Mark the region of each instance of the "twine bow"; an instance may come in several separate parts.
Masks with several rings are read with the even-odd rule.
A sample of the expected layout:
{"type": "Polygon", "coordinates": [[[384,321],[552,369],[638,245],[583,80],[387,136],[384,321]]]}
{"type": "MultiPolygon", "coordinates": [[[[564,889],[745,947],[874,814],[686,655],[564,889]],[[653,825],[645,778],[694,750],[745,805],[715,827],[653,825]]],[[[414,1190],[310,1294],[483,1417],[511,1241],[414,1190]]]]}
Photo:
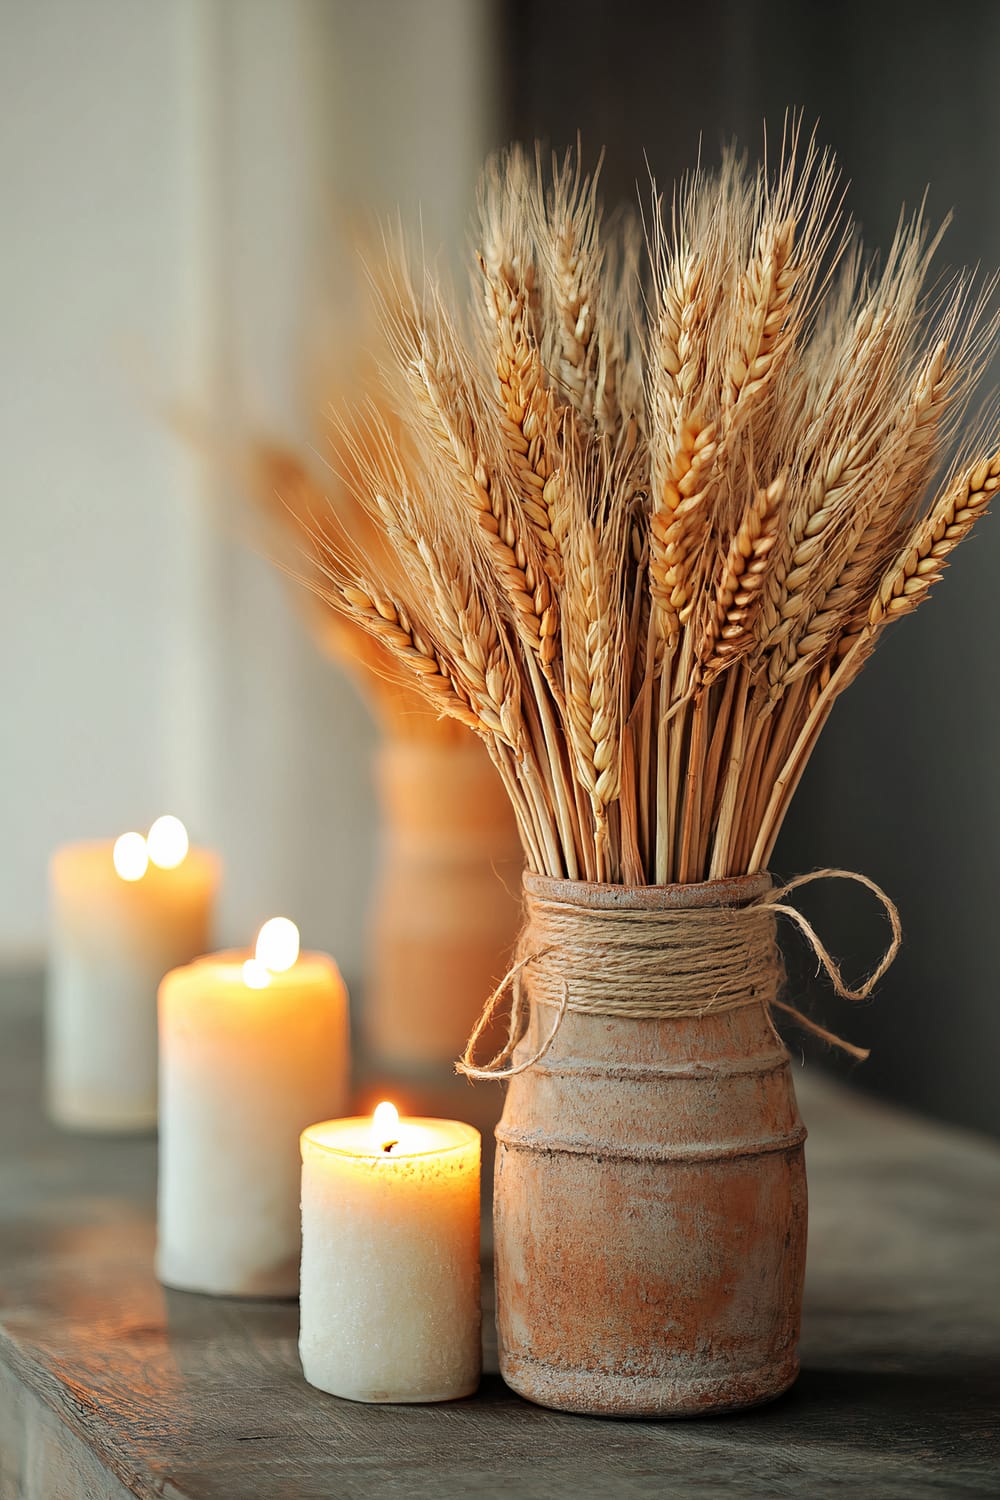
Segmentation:
{"type": "MultiPolygon", "coordinates": [[[[472,1080],[499,1080],[523,1073],[543,1059],[554,1042],[567,1010],[641,1018],[699,1016],[758,1003],[783,1010],[810,1032],[861,1061],[869,1054],[824,1028],[774,993],[782,970],[773,939],[773,918],[783,916],[799,928],[838,997],[854,1002],[867,1000],[898,954],[903,935],[895,902],[872,880],[858,872],[828,868],[798,876],[743,907],[708,907],[663,911],[598,912],[572,907],[576,932],[593,923],[592,944],[579,943],[567,952],[565,939],[543,943],[520,956],[487,1001],[455,1069],[472,1080]],[[843,879],[859,883],[877,897],[890,924],[892,936],[879,962],[858,988],[848,986],[840,968],[805,915],[784,899],[797,889],[821,879],[843,879]],[[529,1007],[521,979],[529,965],[541,968],[552,953],[561,956],[570,978],[555,964],[532,998],[555,1009],[553,1025],[532,1055],[515,1063],[512,1056],[526,1029],[529,1007]],[[507,1036],[497,1053],[485,1065],[475,1063],[476,1047],[497,1014],[508,989],[512,993],[507,1036]],[[598,950],[629,985],[629,995],[620,1001],[608,998],[598,950]],[[610,916],[619,928],[625,916],[632,920],[632,932],[608,951],[610,916]],[[663,995],[664,946],[670,946],[676,962],[671,978],[674,994],[663,995]]],[[[529,901],[529,925],[522,942],[526,941],[545,902],[529,901]]],[[[551,915],[539,925],[551,925],[551,915]]]]}

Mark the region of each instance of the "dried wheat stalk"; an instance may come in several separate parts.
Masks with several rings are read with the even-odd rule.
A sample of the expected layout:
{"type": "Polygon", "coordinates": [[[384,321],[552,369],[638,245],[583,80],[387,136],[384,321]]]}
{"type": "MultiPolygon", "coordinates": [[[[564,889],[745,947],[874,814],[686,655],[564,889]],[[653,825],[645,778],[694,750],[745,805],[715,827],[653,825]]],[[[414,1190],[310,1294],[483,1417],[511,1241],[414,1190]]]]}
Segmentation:
{"type": "Polygon", "coordinates": [[[312,499],[308,531],[327,605],[419,685],[435,709],[455,716],[482,736],[513,800],[531,867],[551,875],[611,882],[664,883],[739,874],[765,867],[797,780],[833,705],[890,623],[918,606],[1000,484],[1000,455],[973,458],[938,490],[935,480],[993,344],[998,324],[965,276],[926,294],[932,242],[920,216],[902,222],[883,265],[866,259],[841,211],[836,164],[790,126],[775,170],[752,170],[731,152],[717,172],[695,171],[667,204],[654,189],[643,240],[631,219],[605,225],[595,184],[574,154],[547,169],[514,150],[488,166],[481,195],[473,316],[460,320],[433,274],[414,275],[397,249],[377,277],[387,344],[383,398],[392,420],[364,409],[335,428],[365,525],[348,529],[312,499]]]}
{"type": "MultiPolygon", "coordinates": [[[[388,622],[359,603],[346,610],[330,598],[321,562],[328,543],[321,539],[337,528],[359,558],[380,554],[379,535],[365,509],[355,499],[357,477],[343,478],[352,471],[351,441],[343,435],[323,483],[310,459],[287,445],[265,441],[255,443],[239,467],[246,476],[245,488],[267,527],[267,549],[284,569],[308,588],[307,622],[314,638],[323,651],[346,668],[355,681],[381,731],[392,738],[437,743],[462,742],[470,720],[459,705],[447,705],[424,672],[420,686],[413,682],[414,661],[389,641],[388,622]]],[[[387,564],[383,557],[377,573],[387,564]]]]}

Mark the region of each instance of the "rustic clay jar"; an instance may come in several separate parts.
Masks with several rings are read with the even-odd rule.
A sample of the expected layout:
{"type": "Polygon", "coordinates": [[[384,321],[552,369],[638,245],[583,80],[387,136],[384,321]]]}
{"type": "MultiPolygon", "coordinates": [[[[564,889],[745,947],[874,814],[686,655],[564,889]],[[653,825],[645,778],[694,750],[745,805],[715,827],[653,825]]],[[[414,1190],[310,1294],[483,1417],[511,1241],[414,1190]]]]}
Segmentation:
{"type": "Polygon", "coordinates": [[[486,1000],[507,969],[520,918],[520,894],[523,856],[508,796],[482,745],[471,736],[463,744],[388,741],[379,748],[376,775],[383,816],[379,867],[373,899],[362,1029],[366,1052],[374,1071],[428,1077],[439,1070],[467,1095],[468,1083],[455,1077],[454,1065],[486,1000]]]}
{"type": "MultiPolygon", "coordinates": [[[[771,1400],[796,1379],[807,1220],[804,1138],[786,1053],[762,1004],[755,1004],[699,1017],[641,1020],[567,1010],[550,1051],[526,1072],[511,1078],[497,1136],[495,1229],[500,1369],[511,1388],[541,1405],[582,1413],[642,1417],[676,1417],[723,1411],[771,1400]]],[[[590,907],[641,909],[746,904],[770,888],[767,875],[691,886],[627,889],[525,877],[526,894],[590,907]]],[[[531,1057],[552,1028],[553,1008],[533,1004],[529,1026],[513,1060],[531,1057]]],[[[531,965],[524,970],[525,995],[531,996],[531,965]]]]}

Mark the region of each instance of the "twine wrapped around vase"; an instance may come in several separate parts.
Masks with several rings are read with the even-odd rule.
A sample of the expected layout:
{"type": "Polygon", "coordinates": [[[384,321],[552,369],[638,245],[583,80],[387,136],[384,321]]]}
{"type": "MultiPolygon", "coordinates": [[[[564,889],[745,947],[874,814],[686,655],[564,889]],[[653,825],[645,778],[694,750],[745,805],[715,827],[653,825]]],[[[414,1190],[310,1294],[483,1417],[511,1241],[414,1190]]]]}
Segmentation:
{"type": "Polygon", "coordinates": [[[595,886],[587,886],[588,904],[580,905],[534,892],[530,875],[525,878],[526,921],[519,941],[517,961],[486,1003],[456,1069],[470,1079],[503,1079],[524,1072],[545,1057],[568,1010],[631,1019],[691,1018],[753,1005],[782,1009],[812,1033],[861,1061],[868,1055],[779,998],[784,969],[777,940],[777,918],[781,915],[798,926],[839,998],[855,1001],[867,999],[898,954],[902,936],[898,909],[881,887],[864,875],[840,869],[820,869],[768,890],[750,904],[733,904],[724,881],[692,886],[692,905],[683,904],[683,887],[668,887],[672,903],[659,909],[650,904],[655,888],[641,888],[641,901],[633,902],[629,887],[603,887],[602,904],[593,905],[595,886]],[[851,988],[807,917],[784,899],[796,890],[819,879],[846,879],[861,884],[879,899],[891,927],[891,939],[878,964],[859,987],[851,988]],[[550,1031],[531,1055],[514,1063],[513,1053],[524,1033],[531,1001],[556,1011],[550,1031]],[[506,1042],[488,1063],[477,1065],[474,1052],[482,1035],[493,1022],[508,990],[512,997],[506,1042]],[[714,904],[702,904],[713,883],[718,887],[714,904]],[[522,981],[530,968],[529,994],[522,981]]]}

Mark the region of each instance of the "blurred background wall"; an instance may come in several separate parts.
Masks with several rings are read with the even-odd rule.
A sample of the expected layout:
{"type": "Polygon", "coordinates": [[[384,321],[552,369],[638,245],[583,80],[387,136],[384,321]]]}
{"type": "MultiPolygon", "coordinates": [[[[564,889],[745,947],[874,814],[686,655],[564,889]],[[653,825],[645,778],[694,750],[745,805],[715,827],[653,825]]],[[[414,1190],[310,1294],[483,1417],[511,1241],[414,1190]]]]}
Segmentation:
{"type": "MultiPolygon", "coordinates": [[[[615,0],[63,0],[2,0],[0,191],[5,208],[0,439],[5,466],[0,745],[0,960],[43,949],[47,851],[68,837],[109,835],[172,809],[228,862],[222,938],[243,942],[265,914],[285,909],[356,976],[375,828],[367,765],[373,732],[352,688],[310,646],[281,579],[235,537],[220,473],[171,434],[162,414],[172,399],[195,405],[224,431],[259,430],[302,440],[315,433],[315,346],[345,334],[329,292],[343,266],[346,229],[368,210],[421,212],[425,242],[459,256],[479,158],[506,136],[608,149],[603,178],[610,199],[633,198],[650,165],[665,184],[735,131],[754,150],[765,115],[775,127],[795,103],[838,150],[868,242],[886,245],[902,202],[916,204],[928,183],[931,218],[956,209],[941,264],[1000,261],[1000,138],[994,112],[1000,9],[993,1],[843,0],[836,7],[788,0],[615,0]]],[[[992,956],[999,816],[1000,710],[992,638],[1000,521],[963,546],[931,606],[891,636],[834,715],[774,861],[781,872],[839,863],[874,876],[900,901],[907,946],[874,1004],[854,1013],[818,988],[812,1004],[827,1022],[874,1051],[852,1080],[948,1117],[1000,1132],[1000,1016],[992,956]]],[[[861,969],[885,936],[863,899],[831,889],[810,903],[833,947],[861,969]]]]}

